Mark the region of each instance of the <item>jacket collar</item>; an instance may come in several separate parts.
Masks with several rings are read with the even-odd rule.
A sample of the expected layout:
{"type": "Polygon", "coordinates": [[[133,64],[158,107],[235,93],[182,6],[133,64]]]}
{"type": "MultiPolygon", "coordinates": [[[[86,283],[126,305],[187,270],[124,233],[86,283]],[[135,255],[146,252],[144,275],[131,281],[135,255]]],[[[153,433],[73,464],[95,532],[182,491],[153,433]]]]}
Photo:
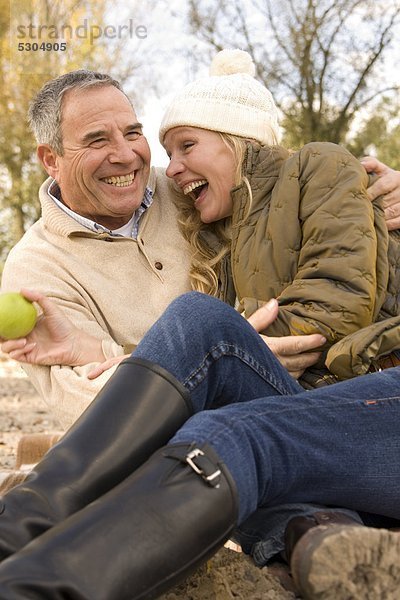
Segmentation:
{"type": "Polygon", "coordinates": [[[233,207],[232,224],[239,223],[246,217],[257,212],[265,206],[268,197],[276,184],[282,165],[289,156],[288,151],[280,146],[268,147],[270,146],[259,146],[249,143],[244,163],[244,175],[248,180],[252,193],[251,206],[250,203],[250,197],[248,189],[244,182],[232,191],[233,207]]]}

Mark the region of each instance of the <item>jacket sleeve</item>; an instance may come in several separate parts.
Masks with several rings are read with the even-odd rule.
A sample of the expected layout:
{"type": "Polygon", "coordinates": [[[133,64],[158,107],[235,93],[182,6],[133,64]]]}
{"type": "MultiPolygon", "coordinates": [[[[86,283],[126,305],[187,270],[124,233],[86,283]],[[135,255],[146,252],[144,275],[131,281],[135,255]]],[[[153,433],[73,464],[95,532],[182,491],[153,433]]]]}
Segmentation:
{"type": "Polygon", "coordinates": [[[342,380],[367,373],[376,360],[400,348],[400,316],[398,315],[391,318],[385,319],[345,337],[330,348],[327,354],[326,365],[330,371],[342,380]]]}
{"type": "MultiPolygon", "coordinates": [[[[297,260],[290,262],[295,267],[289,277],[290,283],[281,289],[277,297],[280,305],[279,316],[266,333],[273,336],[309,334],[317,332],[323,334],[331,345],[348,334],[369,325],[376,316],[382,303],[388,270],[378,268],[378,242],[377,229],[384,237],[386,230],[381,209],[373,207],[366,194],[368,178],[359,161],[341,147],[326,142],[306,145],[284,168],[279,183],[281,190],[277,196],[281,198],[287,192],[288,202],[271,203],[267,234],[276,241],[281,253],[295,254],[297,260]],[[291,203],[291,198],[298,198],[298,202],[291,203]]],[[[379,240],[379,244],[388,244],[385,238],[379,240]]],[[[386,254],[385,248],[380,248],[381,256],[386,254]]]]}
{"type": "MultiPolygon", "coordinates": [[[[87,375],[96,363],[86,365],[77,367],[59,366],[21,365],[29,377],[32,383],[51,411],[59,421],[63,429],[69,428],[91,402],[117,367],[110,369],[94,380],[88,380],[87,375]]],[[[36,265],[20,258],[14,261],[11,255],[6,263],[2,278],[2,291],[12,291],[19,290],[22,286],[38,290],[38,281],[43,282],[40,286],[41,291],[47,295],[62,309],[64,313],[76,326],[101,340],[104,353],[106,358],[125,354],[124,348],[116,343],[109,334],[93,317],[80,294],[70,285],[61,279],[53,280],[42,264],[42,275],[35,270],[36,265]]]]}

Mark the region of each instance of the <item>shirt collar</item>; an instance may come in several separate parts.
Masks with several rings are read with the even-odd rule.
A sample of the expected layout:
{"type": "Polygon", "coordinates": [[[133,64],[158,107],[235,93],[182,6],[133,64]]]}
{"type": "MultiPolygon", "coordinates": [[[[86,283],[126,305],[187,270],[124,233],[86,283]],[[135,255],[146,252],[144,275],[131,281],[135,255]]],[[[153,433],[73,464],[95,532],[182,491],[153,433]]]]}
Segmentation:
{"type": "MultiPolygon", "coordinates": [[[[79,214],[72,210],[63,203],[61,199],[61,192],[57,183],[54,179],[50,184],[48,190],[48,194],[58,207],[81,225],[96,233],[105,232],[112,236],[119,237],[121,234],[107,228],[98,223],[79,214]]],[[[138,234],[140,219],[144,213],[150,206],[153,200],[153,192],[150,187],[146,187],[141,205],[136,210],[131,220],[132,222],[132,228],[131,237],[136,239],[138,234]]]]}

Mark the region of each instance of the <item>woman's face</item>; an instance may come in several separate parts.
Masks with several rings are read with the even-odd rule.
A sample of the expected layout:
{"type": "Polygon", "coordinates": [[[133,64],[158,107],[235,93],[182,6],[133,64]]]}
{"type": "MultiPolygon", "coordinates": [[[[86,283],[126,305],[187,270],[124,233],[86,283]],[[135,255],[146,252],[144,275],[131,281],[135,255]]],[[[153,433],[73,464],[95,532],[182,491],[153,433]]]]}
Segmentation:
{"type": "Polygon", "coordinates": [[[169,165],[166,172],[190,199],[200,214],[200,218],[204,223],[208,223],[220,220],[232,214],[232,201],[230,193],[235,184],[236,163],[234,153],[224,142],[219,133],[194,127],[180,126],[168,131],[164,139],[164,146],[170,159],[169,165]]]}

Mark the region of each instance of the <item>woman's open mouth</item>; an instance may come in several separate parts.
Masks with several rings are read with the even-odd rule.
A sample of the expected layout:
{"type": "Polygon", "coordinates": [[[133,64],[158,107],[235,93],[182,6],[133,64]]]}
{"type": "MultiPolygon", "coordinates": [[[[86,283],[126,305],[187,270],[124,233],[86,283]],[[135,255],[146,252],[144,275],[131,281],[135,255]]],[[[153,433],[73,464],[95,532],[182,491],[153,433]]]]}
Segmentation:
{"type": "Polygon", "coordinates": [[[186,195],[190,194],[193,198],[194,200],[198,200],[201,196],[203,196],[208,187],[208,183],[207,180],[203,179],[204,180],[199,180],[191,183],[188,185],[183,189],[183,193],[186,195]]]}

